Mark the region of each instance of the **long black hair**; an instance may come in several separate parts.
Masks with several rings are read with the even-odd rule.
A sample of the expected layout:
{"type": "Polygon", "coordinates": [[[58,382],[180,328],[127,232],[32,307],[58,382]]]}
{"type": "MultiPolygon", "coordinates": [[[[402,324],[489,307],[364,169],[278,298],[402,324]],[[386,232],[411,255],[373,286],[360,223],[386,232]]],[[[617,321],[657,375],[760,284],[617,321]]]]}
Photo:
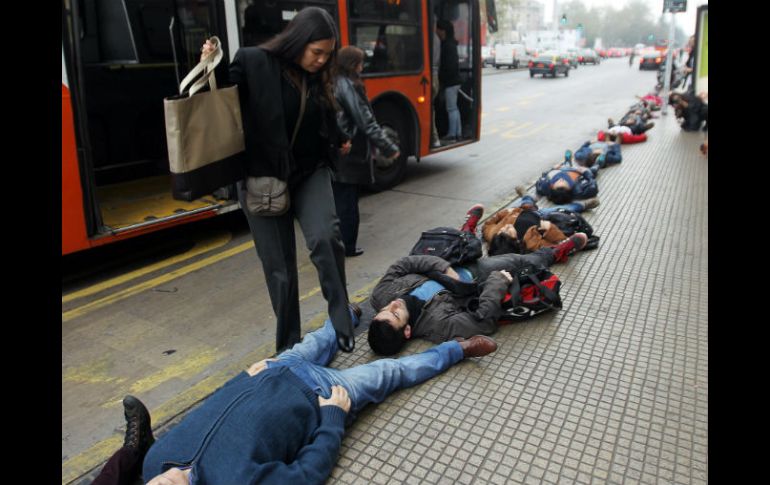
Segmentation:
{"type": "Polygon", "coordinates": [[[334,48],[329,58],[322,68],[314,76],[320,77],[324,98],[329,106],[336,107],[333,92],[333,83],[332,68],[336,63],[336,56],[339,45],[339,38],[333,17],[325,10],[319,7],[306,7],[297,13],[287,25],[282,32],[259,46],[282,60],[285,65],[298,68],[296,63],[303,55],[307,44],[321,40],[332,39],[334,43],[334,48]]]}
{"type": "Polygon", "coordinates": [[[355,46],[347,46],[340,49],[338,53],[336,67],[335,76],[343,76],[349,78],[358,89],[365,95],[365,88],[357,69],[358,65],[364,62],[365,54],[363,50],[355,46]]]}

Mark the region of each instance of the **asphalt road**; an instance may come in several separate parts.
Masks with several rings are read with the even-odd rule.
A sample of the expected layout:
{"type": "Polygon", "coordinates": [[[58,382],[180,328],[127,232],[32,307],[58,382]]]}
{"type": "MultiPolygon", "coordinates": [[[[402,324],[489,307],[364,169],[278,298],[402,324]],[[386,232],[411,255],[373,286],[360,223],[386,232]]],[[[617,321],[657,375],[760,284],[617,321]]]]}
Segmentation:
{"type": "MultiPolygon", "coordinates": [[[[138,396],[149,406],[155,425],[171,420],[248,365],[273,353],[275,322],[258,259],[242,216],[237,213],[209,222],[95,254],[64,260],[62,344],[62,465],[64,482],[84,474],[122,444],[123,421],[121,400],[126,393],[138,396]]],[[[480,142],[410,163],[406,180],[393,190],[364,196],[360,203],[361,221],[359,245],[367,251],[362,257],[348,259],[346,264],[349,292],[353,300],[362,300],[391,262],[408,252],[422,230],[441,225],[459,226],[468,207],[477,202],[485,203],[488,213],[515,198],[514,185],[530,185],[546,168],[561,160],[565,149],[575,149],[606,125],[607,117],[620,117],[636,96],[645,94],[655,84],[655,72],[629,68],[626,58],[608,60],[597,66],[581,66],[565,78],[530,78],[527,70],[516,71],[484,69],[482,134],[480,142]]],[[[316,273],[298,230],[301,314],[308,327],[318,326],[326,316],[326,305],[320,293],[316,273]]]]}

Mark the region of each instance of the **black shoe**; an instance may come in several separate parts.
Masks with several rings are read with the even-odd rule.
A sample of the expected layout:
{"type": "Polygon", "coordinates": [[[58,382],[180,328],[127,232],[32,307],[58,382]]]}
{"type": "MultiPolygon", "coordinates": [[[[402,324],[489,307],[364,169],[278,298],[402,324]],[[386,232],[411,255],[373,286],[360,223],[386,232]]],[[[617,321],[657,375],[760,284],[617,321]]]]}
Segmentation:
{"type": "Polygon", "coordinates": [[[352,251],[347,251],[346,254],[347,257],[354,257],[362,255],[365,251],[361,248],[357,247],[352,251]]]}
{"type": "Polygon", "coordinates": [[[138,451],[143,454],[148,450],[155,440],[152,433],[150,416],[148,411],[141,401],[133,396],[127,395],[123,400],[124,414],[127,424],[126,432],[124,442],[124,446],[138,451]]]}

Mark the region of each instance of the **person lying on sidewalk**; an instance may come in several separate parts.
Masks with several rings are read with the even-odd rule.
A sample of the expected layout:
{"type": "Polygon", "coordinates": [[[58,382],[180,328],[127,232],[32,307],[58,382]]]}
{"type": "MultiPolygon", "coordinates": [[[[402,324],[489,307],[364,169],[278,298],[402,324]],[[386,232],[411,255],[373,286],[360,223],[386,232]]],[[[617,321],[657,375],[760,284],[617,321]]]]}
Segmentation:
{"type": "Polygon", "coordinates": [[[616,124],[611,117],[608,120],[608,130],[612,130],[616,126],[625,126],[631,129],[632,134],[639,135],[654,127],[654,122],[645,121],[644,110],[640,109],[633,109],[621,118],[620,122],[616,124]]]}
{"type": "MultiPolygon", "coordinates": [[[[485,356],[497,350],[497,343],[489,337],[477,335],[465,340],[446,342],[420,353],[396,359],[382,359],[347,369],[335,369],[327,367],[338,351],[336,332],[328,318],[321,328],[305,335],[302,341],[272,359],[257,362],[225,384],[150,447],[144,459],[143,475],[150,485],[225,484],[323,484],[336,463],[345,429],[367,404],[380,402],[397,390],[414,386],[438,375],[466,358],[485,356]]],[[[358,325],[361,309],[355,308],[353,321],[358,325]]]]}
{"type": "MultiPolygon", "coordinates": [[[[554,247],[545,247],[527,255],[509,254],[481,258],[471,263],[455,267],[442,258],[431,255],[411,255],[400,259],[390,266],[373,290],[369,300],[376,313],[369,327],[368,341],[371,348],[377,355],[392,355],[401,351],[408,341],[414,338],[424,338],[435,343],[477,334],[489,335],[495,332],[503,312],[502,302],[512,281],[511,273],[517,273],[527,267],[550,267],[553,263],[566,262],[568,256],[582,249],[588,240],[586,234],[578,233],[554,247]]],[[[469,211],[469,217],[462,229],[473,234],[484,208],[478,204],[469,211]]]]}
{"type": "Polygon", "coordinates": [[[614,141],[603,141],[596,139],[585,142],[575,153],[573,158],[578,164],[590,168],[596,174],[599,169],[604,168],[609,165],[621,163],[622,159],[620,144],[614,141]]]}
{"type": "Polygon", "coordinates": [[[510,253],[524,254],[532,252],[544,247],[554,247],[566,240],[567,236],[557,225],[548,220],[550,214],[562,210],[579,213],[595,208],[599,205],[599,198],[593,198],[545,208],[539,208],[534,197],[526,193],[526,189],[521,185],[514,187],[520,198],[516,205],[510,208],[501,209],[486,220],[482,227],[482,236],[487,245],[487,255],[492,256],[510,253]]]}
{"type": "Polygon", "coordinates": [[[644,132],[638,135],[634,135],[629,127],[616,125],[612,129],[605,131],[601,130],[597,132],[597,141],[608,141],[626,144],[638,143],[647,141],[647,136],[644,132]]]}
{"type": "Polygon", "coordinates": [[[567,204],[575,200],[581,200],[593,198],[598,194],[598,186],[593,173],[589,168],[581,166],[575,166],[567,159],[549,171],[543,173],[536,183],[536,195],[548,197],[556,205],[567,204]]]}

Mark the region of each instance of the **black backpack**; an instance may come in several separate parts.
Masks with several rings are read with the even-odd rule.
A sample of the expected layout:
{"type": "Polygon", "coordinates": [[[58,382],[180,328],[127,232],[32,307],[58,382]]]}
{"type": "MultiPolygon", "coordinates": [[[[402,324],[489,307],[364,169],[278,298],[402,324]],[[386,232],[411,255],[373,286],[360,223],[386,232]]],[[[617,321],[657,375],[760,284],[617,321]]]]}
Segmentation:
{"type": "Polygon", "coordinates": [[[567,237],[571,236],[577,232],[584,232],[588,237],[588,242],[584,250],[594,249],[598,246],[599,236],[593,234],[593,228],[585,219],[581,214],[564,208],[559,208],[543,216],[543,219],[551,222],[557,226],[567,237]]]}
{"type": "Polygon", "coordinates": [[[463,264],[474,261],[482,256],[482,244],[479,238],[472,234],[467,232],[462,232],[456,229],[448,227],[439,227],[423,232],[420,238],[409,253],[411,255],[432,255],[440,257],[454,265],[463,264]]]}
{"type": "Polygon", "coordinates": [[[499,319],[499,323],[510,323],[531,318],[541,313],[551,310],[557,310],[562,308],[562,303],[559,292],[562,284],[559,278],[543,266],[527,266],[515,275],[502,304],[504,312],[499,319]]]}

